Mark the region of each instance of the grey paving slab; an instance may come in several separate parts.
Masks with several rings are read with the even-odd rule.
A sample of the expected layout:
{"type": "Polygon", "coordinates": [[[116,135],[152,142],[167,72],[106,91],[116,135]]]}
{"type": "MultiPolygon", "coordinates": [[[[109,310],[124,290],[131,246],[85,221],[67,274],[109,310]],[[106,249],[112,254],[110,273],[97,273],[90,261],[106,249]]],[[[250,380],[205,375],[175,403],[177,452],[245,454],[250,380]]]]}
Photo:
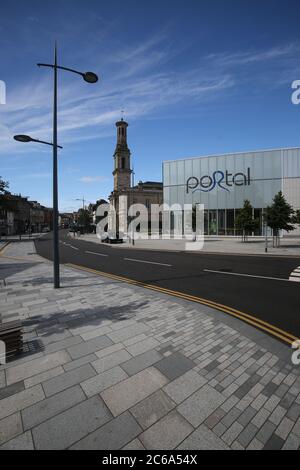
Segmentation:
{"type": "Polygon", "coordinates": [[[64,351],[60,351],[52,354],[48,354],[37,359],[33,359],[27,362],[8,368],[6,372],[7,383],[8,385],[38,374],[47,370],[52,369],[65,363],[70,361],[70,356],[64,351]]]}
{"type": "Polygon", "coordinates": [[[5,418],[0,421],[0,445],[10,440],[16,436],[23,433],[23,430],[21,416],[19,412],[5,418]]]}
{"type": "Polygon", "coordinates": [[[130,411],[142,428],[146,429],[151,426],[160,419],[174,409],[176,405],[162,390],[158,390],[158,391],[143,400],[131,408],[130,411]]]}
{"type": "Polygon", "coordinates": [[[145,332],[149,330],[149,326],[139,323],[136,324],[122,329],[107,334],[107,335],[112,341],[116,343],[121,342],[145,332]]]}
{"type": "Polygon", "coordinates": [[[78,368],[70,371],[48,380],[43,383],[43,388],[47,397],[48,397],[57,393],[74,385],[84,381],[96,375],[94,368],[90,364],[86,364],[78,368]]]}
{"type": "Polygon", "coordinates": [[[33,387],[17,393],[16,394],[3,399],[0,402],[0,419],[4,418],[31,405],[44,399],[45,395],[41,386],[42,385],[37,385],[33,387]]]}
{"type": "Polygon", "coordinates": [[[90,397],[101,392],[110,387],[128,378],[127,374],[121,367],[117,366],[96,375],[96,376],[82,382],[81,386],[87,396],[90,397]]]}
{"type": "Polygon", "coordinates": [[[67,372],[77,368],[85,364],[90,363],[97,359],[97,357],[94,352],[91,354],[87,355],[73,361],[67,363],[63,365],[63,369],[67,372]]]}
{"type": "Polygon", "coordinates": [[[164,387],[164,391],[178,404],[182,402],[200,388],[207,382],[206,378],[200,375],[194,370],[190,370],[173,381],[164,387]]]}
{"type": "Polygon", "coordinates": [[[74,443],[92,432],[104,424],[111,419],[111,415],[103,402],[99,396],[95,396],[50,419],[36,427],[32,431],[34,442],[36,449],[43,450],[49,449],[56,450],[69,448],[74,443]]]}
{"type": "Polygon", "coordinates": [[[19,381],[8,386],[0,389],[0,400],[15,394],[25,389],[24,381],[19,381]]]}
{"type": "Polygon", "coordinates": [[[0,372],[0,389],[6,386],[5,372],[3,370],[1,371],[0,372]]]}
{"type": "Polygon", "coordinates": [[[127,379],[115,385],[101,393],[101,395],[108,407],[115,416],[119,415],[163,386],[167,383],[167,379],[158,371],[154,368],[150,367],[127,379]]]}
{"type": "Polygon", "coordinates": [[[170,380],[174,380],[175,379],[189,370],[195,367],[196,365],[194,362],[182,354],[178,352],[175,353],[162,359],[162,360],[155,364],[155,367],[170,380]]]}
{"type": "Polygon", "coordinates": [[[62,366],[57,367],[33,376],[29,378],[24,380],[24,382],[25,388],[29,388],[35,385],[43,382],[51,378],[55,377],[64,373],[64,370],[62,366]]]}
{"type": "Polygon", "coordinates": [[[77,345],[71,347],[67,349],[68,352],[72,358],[73,359],[77,359],[81,357],[95,352],[103,348],[105,348],[113,344],[113,342],[106,336],[102,336],[83,342],[77,345]]]}
{"type": "Polygon", "coordinates": [[[138,438],[135,439],[125,446],[124,445],[123,450],[145,450],[144,446],[142,444],[138,438]]]}
{"type": "Polygon", "coordinates": [[[79,336],[71,336],[66,339],[53,343],[46,345],[45,349],[46,353],[53,353],[67,348],[78,344],[83,342],[82,338],[79,336]]]}
{"type": "Polygon", "coordinates": [[[174,410],[153,425],[140,435],[139,438],[146,449],[155,449],[168,450],[176,448],[194,429],[181,415],[174,410]],[[171,428],[173,432],[169,432],[171,428]]]}
{"type": "Polygon", "coordinates": [[[144,340],[131,345],[127,347],[128,352],[133,356],[139,355],[156,347],[160,345],[160,342],[154,338],[150,337],[150,338],[144,340]]]}
{"type": "Polygon", "coordinates": [[[230,447],[226,445],[224,441],[221,439],[204,425],[201,425],[184,440],[177,448],[177,450],[230,450],[230,447]]]}
{"type": "Polygon", "coordinates": [[[34,447],[31,433],[32,432],[28,431],[13,439],[6,443],[2,446],[1,447],[2,450],[34,450],[34,447]]]}
{"type": "Polygon", "coordinates": [[[22,411],[22,418],[24,430],[27,430],[34,427],[60,413],[87,399],[79,386],[74,386],[40,402],[28,407],[22,411]]]}
{"type": "Polygon", "coordinates": [[[284,445],[285,441],[277,435],[275,434],[273,434],[268,440],[265,445],[264,448],[264,450],[281,450],[284,445]]]}
{"type": "Polygon", "coordinates": [[[157,362],[162,359],[163,356],[158,352],[155,350],[150,350],[134,357],[127,361],[122,364],[122,368],[126,371],[128,375],[133,375],[139,372],[144,369],[149,367],[153,365],[157,362]]]}
{"type": "Polygon", "coordinates": [[[125,412],[98,429],[85,438],[81,440],[71,447],[71,450],[113,450],[120,449],[139,435],[142,430],[131,414],[129,412],[125,412]]]}
{"type": "Polygon", "coordinates": [[[209,385],[205,385],[192,395],[176,408],[193,426],[197,427],[224,402],[226,398],[209,385]]]}
{"type": "Polygon", "coordinates": [[[125,348],[105,356],[97,360],[93,362],[92,361],[92,365],[97,372],[100,373],[105,371],[113,367],[121,364],[124,362],[128,361],[132,357],[125,348]]]}

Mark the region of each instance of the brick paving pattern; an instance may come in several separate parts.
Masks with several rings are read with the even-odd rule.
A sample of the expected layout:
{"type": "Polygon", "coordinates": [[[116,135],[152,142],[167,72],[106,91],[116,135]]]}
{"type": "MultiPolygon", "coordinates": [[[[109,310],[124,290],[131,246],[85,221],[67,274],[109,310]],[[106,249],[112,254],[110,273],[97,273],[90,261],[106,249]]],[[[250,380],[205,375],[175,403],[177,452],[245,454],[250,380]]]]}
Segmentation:
{"type": "Polygon", "coordinates": [[[0,449],[6,449],[228,449],[300,449],[300,367],[293,366],[289,348],[249,326],[212,309],[101,277],[62,267],[62,289],[54,291],[52,287],[52,265],[35,255],[33,242],[11,244],[0,259],[1,277],[6,279],[6,286],[0,285],[0,309],[3,321],[21,318],[24,326],[25,352],[20,358],[0,367],[0,449]]]}

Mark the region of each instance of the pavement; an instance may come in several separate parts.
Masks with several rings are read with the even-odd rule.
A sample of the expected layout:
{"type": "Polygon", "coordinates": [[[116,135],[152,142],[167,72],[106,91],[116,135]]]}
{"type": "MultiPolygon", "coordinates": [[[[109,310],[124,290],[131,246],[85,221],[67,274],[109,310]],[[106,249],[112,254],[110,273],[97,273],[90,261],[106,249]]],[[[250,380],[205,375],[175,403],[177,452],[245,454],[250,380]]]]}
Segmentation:
{"type": "MultiPolygon", "coordinates": [[[[203,249],[200,252],[207,253],[224,253],[235,254],[254,255],[256,256],[261,255],[266,256],[265,249],[265,239],[261,237],[248,237],[247,242],[242,242],[240,237],[236,237],[232,238],[228,237],[205,237],[203,249]]],[[[134,247],[130,241],[116,245],[109,245],[114,248],[137,249],[147,250],[178,251],[185,251],[186,240],[170,239],[171,240],[161,239],[155,240],[135,240],[134,247]]],[[[280,246],[276,248],[272,246],[272,237],[268,237],[268,246],[267,255],[278,256],[289,256],[300,257],[300,236],[296,237],[288,236],[280,240],[280,246]]],[[[95,234],[85,234],[75,237],[76,238],[98,244],[102,243],[95,234]]],[[[70,238],[74,239],[73,233],[70,238]]],[[[194,244],[191,242],[191,246],[194,244]]]]}
{"type": "Polygon", "coordinates": [[[62,289],[54,290],[52,286],[52,263],[36,255],[33,242],[11,244],[2,251],[0,259],[1,277],[6,279],[6,286],[1,286],[0,307],[3,321],[21,318],[23,322],[25,344],[23,356],[0,367],[0,449],[185,449],[300,449],[300,367],[292,364],[292,349],[249,325],[209,307],[91,273],[61,266],[62,289]]]}

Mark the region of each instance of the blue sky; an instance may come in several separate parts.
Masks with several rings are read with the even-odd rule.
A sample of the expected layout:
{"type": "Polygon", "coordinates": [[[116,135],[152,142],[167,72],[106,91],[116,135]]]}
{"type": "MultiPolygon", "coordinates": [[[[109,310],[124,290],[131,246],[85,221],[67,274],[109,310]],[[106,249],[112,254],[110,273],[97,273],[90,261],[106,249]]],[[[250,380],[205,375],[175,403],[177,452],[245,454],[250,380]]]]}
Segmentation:
{"type": "Polygon", "coordinates": [[[0,175],[10,182],[10,190],[51,206],[52,195],[51,178],[51,148],[34,144],[21,144],[13,141],[12,136],[17,133],[26,133],[40,139],[51,140],[52,110],[52,75],[50,69],[38,69],[36,62],[52,62],[54,41],[58,41],[60,64],[84,71],[91,70],[99,74],[102,80],[96,85],[88,85],[76,76],[62,72],[59,77],[59,143],[65,147],[59,154],[60,210],[75,210],[82,204],[76,200],[84,195],[88,202],[107,196],[112,188],[113,154],[116,140],[115,123],[121,116],[121,109],[125,109],[125,119],[129,122],[128,139],[134,162],[136,180],[161,180],[161,164],[163,160],[210,154],[280,147],[299,146],[300,107],[291,103],[291,83],[300,77],[300,44],[299,21],[300,5],[298,0],[155,0],[147,1],[51,0],[11,0],[2,4],[0,17],[1,59],[0,80],[4,80],[7,87],[7,103],[0,106],[0,175]]]}

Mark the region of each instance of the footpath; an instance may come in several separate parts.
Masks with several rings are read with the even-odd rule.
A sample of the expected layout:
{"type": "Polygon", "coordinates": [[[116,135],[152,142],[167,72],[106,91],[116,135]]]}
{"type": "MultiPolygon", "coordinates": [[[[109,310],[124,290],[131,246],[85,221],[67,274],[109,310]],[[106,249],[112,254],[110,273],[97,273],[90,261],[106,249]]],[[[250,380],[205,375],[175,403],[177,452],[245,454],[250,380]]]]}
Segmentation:
{"type": "Polygon", "coordinates": [[[24,328],[24,351],[21,356],[0,367],[0,449],[186,449],[300,449],[300,367],[292,364],[292,349],[237,319],[207,307],[104,277],[61,266],[62,289],[54,290],[52,286],[53,265],[36,254],[33,241],[11,243],[2,250],[0,258],[0,310],[3,322],[20,318],[24,328]]]}

